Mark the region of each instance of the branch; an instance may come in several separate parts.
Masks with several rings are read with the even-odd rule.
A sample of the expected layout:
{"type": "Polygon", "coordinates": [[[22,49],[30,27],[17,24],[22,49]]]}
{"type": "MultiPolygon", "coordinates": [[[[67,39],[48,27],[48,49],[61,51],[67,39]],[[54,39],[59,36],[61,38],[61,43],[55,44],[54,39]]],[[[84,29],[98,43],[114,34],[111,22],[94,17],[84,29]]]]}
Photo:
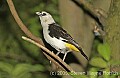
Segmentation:
{"type": "Polygon", "coordinates": [[[43,52],[46,57],[55,64],[62,69],[63,69],[69,72],[73,71],[72,68],[63,61],[62,62],[62,58],[61,60],[57,55],[54,54],[46,48],[45,49],[43,42],[41,41],[43,40],[33,35],[23,23],[19,17],[16,11],[13,3],[12,0],[7,0],[7,2],[9,6],[11,12],[14,18],[18,25],[21,29],[29,38],[24,37],[22,38],[36,45],[45,51],[43,51],[43,52]]]}
{"type": "Polygon", "coordinates": [[[86,2],[86,0],[72,0],[74,3],[80,7],[88,14],[97,21],[97,22],[103,29],[104,24],[103,20],[105,20],[103,19],[107,17],[107,15],[103,10],[99,8],[98,10],[98,8],[94,8],[90,3],[86,2]]]}
{"type": "Polygon", "coordinates": [[[7,0],[7,2],[9,6],[11,12],[15,20],[21,29],[27,36],[41,44],[44,45],[41,39],[40,39],[32,34],[28,29],[23,23],[18,15],[16,11],[13,3],[12,0],[7,0]]]}
{"type": "Polygon", "coordinates": [[[67,71],[74,71],[72,70],[73,69],[66,64],[64,61],[45,47],[31,39],[23,36],[23,35],[22,38],[23,39],[37,46],[40,48],[45,51],[44,52],[47,54],[47,57],[49,55],[50,57],[47,58],[55,61],[54,63],[56,63],[56,65],[58,65],[61,68],[64,69],[62,66],[65,66],[65,68],[67,71]],[[59,63],[61,63],[60,65],[59,63]],[[68,67],[66,68],[66,67],[68,67]],[[54,59],[53,58],[54,58],[54,59]],[[56,60],[56,61],[55,60],[56,60]],[[68,70],[69,69],[69,70],[68,70]]]}

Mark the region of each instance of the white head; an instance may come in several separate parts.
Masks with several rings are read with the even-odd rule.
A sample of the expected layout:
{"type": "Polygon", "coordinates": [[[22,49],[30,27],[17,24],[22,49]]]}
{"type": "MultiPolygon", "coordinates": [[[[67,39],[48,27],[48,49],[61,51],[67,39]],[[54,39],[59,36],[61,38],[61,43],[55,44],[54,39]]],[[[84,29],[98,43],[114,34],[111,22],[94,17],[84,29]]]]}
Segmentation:
{"type": "Polygon", "coordinates": [[[51,15],[48,13],[44,11],[40,12],[36,12],[36,14],[39,16],[42,26],[46,26],[47,24],[47,27],[49,23],[50,24],[55,23],[55,22],[51,15]]]}

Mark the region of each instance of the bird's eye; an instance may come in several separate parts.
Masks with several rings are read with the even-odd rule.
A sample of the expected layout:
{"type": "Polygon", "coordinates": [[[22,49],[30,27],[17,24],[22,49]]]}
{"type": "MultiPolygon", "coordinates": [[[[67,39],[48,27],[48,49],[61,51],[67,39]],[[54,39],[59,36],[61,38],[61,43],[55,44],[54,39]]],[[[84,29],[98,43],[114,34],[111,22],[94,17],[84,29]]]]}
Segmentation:
{"type": "Polygon", "coordinates": [[[43,13],[42,16],[45,16],[46,14],[47,13],[43,13]]]}

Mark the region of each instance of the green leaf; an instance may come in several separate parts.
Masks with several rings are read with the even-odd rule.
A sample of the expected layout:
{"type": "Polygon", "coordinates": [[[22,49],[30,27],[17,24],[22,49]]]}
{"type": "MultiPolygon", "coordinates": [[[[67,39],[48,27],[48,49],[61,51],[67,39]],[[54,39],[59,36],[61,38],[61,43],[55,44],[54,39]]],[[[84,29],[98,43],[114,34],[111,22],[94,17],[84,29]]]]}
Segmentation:
{"type": "Polygon", "coordinates": [[[45,69],[42,65],[37,65],[23,64],[17,64],[15,67],[14,71],[12,71],[13,78],[14,77],[20,77],[21,78],[21,77],[26,75],[31,72],[42,71],[46,70],[45,69]]]}
{"type": "Polygon", "coordinates": [[[33,65],[31,69],[30,70],[31,72],[40,71],[45,71],[47,69],[42,65],[36,64],[38,65],[33,65]]]}
{"type": "Polygon", "coordinates": [[[10,74],[12,71],[13,70],[13,66],[11,64],[3,62],[0,62],[0,68],[1,70],[6,72],[10,74]]]}
{"type": "Polygon", "coordinates": [[[90,68],[88,72],[90,76],[88,77],[91,78],[97,78],[97,71],[100,69],[93,67],[91,68],[90,68]]]}
{"type": "Polygon", "coordinates": [[[17,64],[15,67],[15,68],[12,72],[13,77],[17,77],[18,75],[18,77],[27,73],[28,73],[32,66],[29,64],[17,64]]]}
{"type": "Polygon", "coordinates": [[[94,57],[90,60],[89,64],[90,62],[90,65],[95,66],[100,68],[104,68],[107,67],[107,64],[102,58],[98,57],[94,57]]]}
{"type": "Polygon", "coordinates": [[[32,74],[30,73],[26,73],[22,74],[18,76],[14,77],[15,78],[32,78],[32,74]]]}
{"type": "Polygon", "coordinates": [[[107,68],[103,70],[103,77],[106,78],[111,78],[112,75],[110,75],[110,70],[111,69],[107,68]]]}
{"type": "Polygon", "coordinates": [[[109,45],[106,43],[102,44],[99,44],[98,47],[98,51],[99,53],[105,60],[109,61],[110,59],[111,52],[110,49],[109,45]]]}
{"type": "Polygon", "coordinates": [[[86,73],[82,72],[68,72],[69,76],[70,75],[74,78],[89,78],[85,75],[84,74],[86,73]]]}

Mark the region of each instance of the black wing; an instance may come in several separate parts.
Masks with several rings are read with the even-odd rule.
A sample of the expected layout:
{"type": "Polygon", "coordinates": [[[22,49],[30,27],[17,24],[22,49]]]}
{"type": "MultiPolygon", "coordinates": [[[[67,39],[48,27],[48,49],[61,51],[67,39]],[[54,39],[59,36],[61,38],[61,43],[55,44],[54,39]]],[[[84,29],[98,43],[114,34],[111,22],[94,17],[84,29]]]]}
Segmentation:
{"type": "Polygon", "coordinates": [[[78,48],[82,55],[88,60],[88,58],[85,54],[81,47],[79,47],[78,43],[76,43],[74,39],[61,27],[57,24],[56,23],[50,24],[49,25],[49,30],[48,28],[49,32],[49,35],[52,37],[56,37],[54,38],[60,39],[60,37],[64,39],[62,41],[69,43],[73,45],[77,48],[78,48]]]}
{"type": "Polygon", "coordinates": [[[78,47],[78,45],[70,35],[61,27],[57,24],[56,23],[50,24],[48,31],[49,30],[50,31],[49,34],[51,37],[56,37],[54,38],[60,39],[60,37],[64,39],[63,41],[70,43],[74,45],[77,45],[78,47]]]}

